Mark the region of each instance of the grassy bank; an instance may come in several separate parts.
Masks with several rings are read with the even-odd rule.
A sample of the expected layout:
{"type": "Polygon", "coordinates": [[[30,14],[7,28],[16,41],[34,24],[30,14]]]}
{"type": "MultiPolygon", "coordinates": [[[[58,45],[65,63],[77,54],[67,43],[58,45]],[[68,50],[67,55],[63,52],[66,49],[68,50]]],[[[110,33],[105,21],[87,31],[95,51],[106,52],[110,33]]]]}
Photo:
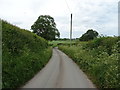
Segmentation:
{"type": "Polygon", "coordinates": [[[48,47],[48,42],[44,39],[34,34],[33,33],[26,30],[21,29],[18,27],[14,26],[10,24],[5,21],[3,21],[2,24],[2,87],[5,88],[16,88],[24,84],[30,79],[40,70],[45,66],[51,56],[52,52],[51,48],[48,47]]]}
{"type": "Polygon", "coordinates": [[[79,66],[89,77],[96,85],[99,88],[120,88],[120,82],[119,78],[120,74],[119,69],[119,61],[120,51],[119,47],[120,43],[120,39],[119,39],[116,37],[105,37],[97,39],[96,39],[92,41],[86,42],[80,42],[76,45],[70,46],[72,47],[62,45],[58,47],[64,52],[76,62],[79,66]]]}

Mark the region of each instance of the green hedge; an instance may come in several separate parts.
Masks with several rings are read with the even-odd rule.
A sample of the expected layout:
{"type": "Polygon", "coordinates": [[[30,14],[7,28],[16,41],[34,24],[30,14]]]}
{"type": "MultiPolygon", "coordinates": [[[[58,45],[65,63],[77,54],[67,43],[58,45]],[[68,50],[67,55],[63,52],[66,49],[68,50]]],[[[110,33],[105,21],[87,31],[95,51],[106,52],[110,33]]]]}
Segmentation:
{"type": "Polygon", "coordinates": [[[102,41],[102,43],[99,43],[99,45],[95,47],[96,46],[92,47],[94,46],[92,45],[96,45],[96,40],[89,42],[79,42],[82,43],[77,46],[70,46],[72,47],[66,46],[59,46],[59,50],[60,49],[73,59],[79,66],[89,77],[96,85],[99,88],[120,88],[120,82],[119,78],[120,74],[119,69],[119,59],[120,53],[118,52],[119,48],[120,41],[117,37],[115,38],[109,37],[111,38],[104,38],[102,41]],[[106,50],[110,49],[110,52],[111,54],[106,50]],[[115,43],[111,43],[110,45],[110,41],[115,43]]]}
{"type": "Polygon", "coordinates": [[[12,25],[5,21],[2,21],[2,87],[5,88],[15,88],[19,87],[32,78],[37,72],[43,68],[48,61],[51,56],[52,53],[51,48],[48,47],[48,42],[44,39],[36,35],[29,31],[21,29],[18,27],[12,25]]]}

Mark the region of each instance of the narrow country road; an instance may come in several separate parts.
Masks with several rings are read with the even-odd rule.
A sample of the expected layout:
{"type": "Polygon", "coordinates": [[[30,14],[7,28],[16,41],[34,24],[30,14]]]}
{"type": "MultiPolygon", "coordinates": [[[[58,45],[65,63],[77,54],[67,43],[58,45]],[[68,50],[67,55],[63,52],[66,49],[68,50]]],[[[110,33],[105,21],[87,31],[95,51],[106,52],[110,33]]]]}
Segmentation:
{"type": "Polygon", "coordinates": [[[27,82],[25,86],[21,87],[24,88],[95,88],[95,87],[92,83],[87,77],[79,68],[69,57],[62,52],[56,48],[54,48],[53,51],[53,55],[49,62],[48,63],[45,67],[46,68],[44,68],[28,82],[27,82]]]}

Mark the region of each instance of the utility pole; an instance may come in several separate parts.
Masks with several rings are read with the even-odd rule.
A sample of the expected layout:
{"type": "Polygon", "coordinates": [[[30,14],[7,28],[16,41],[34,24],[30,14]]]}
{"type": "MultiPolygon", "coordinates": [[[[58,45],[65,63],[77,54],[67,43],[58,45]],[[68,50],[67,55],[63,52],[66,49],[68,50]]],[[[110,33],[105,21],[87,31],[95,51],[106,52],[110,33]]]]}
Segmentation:
{"type": "Polygon", "coordinates": [[[71,12],[71,16],[70,27],[70,45],[71,47],[72,39],[72,14],[71,12]]]}

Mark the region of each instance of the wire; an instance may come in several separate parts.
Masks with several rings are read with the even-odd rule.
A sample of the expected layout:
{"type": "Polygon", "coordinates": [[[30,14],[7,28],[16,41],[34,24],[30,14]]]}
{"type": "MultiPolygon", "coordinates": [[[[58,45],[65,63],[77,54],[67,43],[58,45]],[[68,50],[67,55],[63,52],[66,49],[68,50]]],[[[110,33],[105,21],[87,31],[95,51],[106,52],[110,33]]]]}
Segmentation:
{"type": "Polygon", "coordinates": [[[67,6],[70,13],[71,13],[71,11],[67,2],[67,0],[65,0],[67,6]]]}

